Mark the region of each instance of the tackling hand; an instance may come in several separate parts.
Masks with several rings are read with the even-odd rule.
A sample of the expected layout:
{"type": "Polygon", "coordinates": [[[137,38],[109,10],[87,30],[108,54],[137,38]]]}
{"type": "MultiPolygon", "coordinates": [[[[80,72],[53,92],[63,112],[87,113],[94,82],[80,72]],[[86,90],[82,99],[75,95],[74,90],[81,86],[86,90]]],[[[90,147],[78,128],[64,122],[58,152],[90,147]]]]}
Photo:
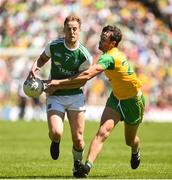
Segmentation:
{"type": "Polygon", "coordinates": [[[45,89],[44,87],[44,92],[48,93],[50,95],[54,93],[58,88],[57,84],[58,85],[57,83],[58,82],[57,79],[55,84],[53,80],[43,80],[44,85],[45,89]]]}

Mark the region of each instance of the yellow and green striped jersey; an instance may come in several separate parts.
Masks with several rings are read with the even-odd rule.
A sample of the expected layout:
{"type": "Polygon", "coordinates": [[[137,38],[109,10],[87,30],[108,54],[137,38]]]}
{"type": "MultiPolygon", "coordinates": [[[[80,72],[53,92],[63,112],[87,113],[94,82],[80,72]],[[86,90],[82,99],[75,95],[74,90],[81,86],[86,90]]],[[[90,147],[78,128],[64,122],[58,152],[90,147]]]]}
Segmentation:
{"type": "Polygon", "coordinates": [[[114,48],[112,49],[100,56],[100,57],[97,63],[98,64],[102,65],[102,66],[105,70],[104,69],[105,74],[109,79],[110,83],[112,87],[113,94],[120,100],[127,99],[132,97],[137,94],[141,86],[141,82],[137,77],[133,69],[127,60],[125,55],[120,51],[119,52],[118,48],[114,48]]]}

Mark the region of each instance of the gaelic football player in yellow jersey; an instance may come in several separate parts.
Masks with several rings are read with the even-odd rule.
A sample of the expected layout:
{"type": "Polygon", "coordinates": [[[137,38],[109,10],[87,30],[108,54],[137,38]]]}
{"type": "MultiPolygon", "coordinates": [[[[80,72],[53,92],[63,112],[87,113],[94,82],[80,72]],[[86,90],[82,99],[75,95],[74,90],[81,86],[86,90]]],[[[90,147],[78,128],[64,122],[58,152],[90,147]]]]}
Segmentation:
{"type": "Polygon", "coordinates": [[[103,29],[101,35],[99,44],[99,48],[103,53],[96,64],[91,66],[89,69],[71,78],[58,81],[54,81],[48,82],[48,87],[47,91],[52,92],[54,91],[54,89],[63,87],[62,85],[73,85],[78,83],[82,80],[86,81],[92,78],[101,72],[105,72],[105,74],[108,78],[112,88],[112,92],[109,97],[102,115],[99,128],[97,132],[90,145],[85,165],[80,164],[80,177],[86,177],[102,148],[103,144],[110,134],[112,130],[117,124],[121,120],[125,121],[124,122],[125,141],[127,145],[131,147],[131,160],[130,162],[132,170],[138,168],[140,161],[140,140],[137,134],[137,132],[139,125],[142,121],[143,117],[145,104],[144,97],[141,90],[141,82],[137,77],[131,66],[127,60],[124,54],[117,48],[118,44],[121,40],[122,36],[121,30],[115,26],[115,27],[107,25],[103,29]]]}

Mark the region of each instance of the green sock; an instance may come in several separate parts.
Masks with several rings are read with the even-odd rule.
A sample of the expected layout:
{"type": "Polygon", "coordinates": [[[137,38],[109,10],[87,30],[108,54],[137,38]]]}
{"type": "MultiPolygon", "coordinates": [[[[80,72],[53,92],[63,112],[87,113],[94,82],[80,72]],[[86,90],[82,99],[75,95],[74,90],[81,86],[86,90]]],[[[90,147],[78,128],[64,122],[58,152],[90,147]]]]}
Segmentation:
{"type": "Polygon", "coordinates": [[[78,160],[82,161],[83,157],[84,149],[80,150],[76,150],[73,146],[72,152],[74,161],[78,160]]]}

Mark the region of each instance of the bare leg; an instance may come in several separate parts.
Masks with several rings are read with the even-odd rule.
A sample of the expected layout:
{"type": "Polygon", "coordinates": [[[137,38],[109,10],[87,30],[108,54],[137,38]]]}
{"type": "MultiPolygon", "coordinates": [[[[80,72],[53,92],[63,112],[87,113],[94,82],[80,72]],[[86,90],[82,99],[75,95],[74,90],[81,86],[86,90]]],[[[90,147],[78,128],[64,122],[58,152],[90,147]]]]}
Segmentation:
{"type": "Polygon", "coordinates": [[[85,121],[84,112],[80,111],[68,111],[67,114],[68,117],[71,130],[72,139],[73,143],[73,152],[74,160],[78,160],[76,159],[82,160],[84,146],[85,146],[83,134],[84,134],[85,125],[85,121]]]}
{"type": "Polygon", "coordinates": [[[127,125],[125,122],[125,136],[126,144],[131,147],[131,158],[130,165],[131,163],[131,168],[134,169],[138,168],[140,163],[140,140],[138,136],[137,137],[137,132],[139,125],[140,124],[133,126],[127,125]]]}
{"type": "Polygon", "coordinates": [[[110,134],[112,130],[119,121],[121,117],[120,118],[120,114],[111,108],[109,107],[105,107],[103,114],[101,119],[100,126],[96,135],[93,139],[90,145],[88,154],[87,159],[88,161],[92,163],[95,162],[95,161],[97,157],[101,151],[103,146],[104,141],[107,139],[110,134]]]}
{"type": "Polygon", "coordinates": [[[132,152],[135,153],[137,152],[140,145],[140,140],[138,136],[137,135],[137,129],[138,131],[139,124],[134,126],[129,125],[125,123],[124,125],[125,127],[125,140],[127,145],[131,147],[132,152]]]}
{"type": "Polygon", "coordinates": [[[59,150],[60,140],[63,133],[63,125],[64,117],[64,113],[58,111],[52,110],[50,111],[49,111],[47,115],[48,117],[49,136],[52,141],[51,144],[50,148],[50,152],[52,159],[57,160],[59,156],[59,152],[60,152],[59,150]]]}
{"type": "Polygon", "coordinates": [[[72,151],[74,164],[73,165],[73,176],[78,178],[80,175],[78,171],[80,166],[80,164],[83,158],[84,148],[85,145],[84,140],[83,133],[84,135],[85,121],[84,112],[80,111],[71,111],[71,110],[67,112],[67,115],[69,120],[71,131],[72,139],[73,143],[73,147],[72,151]]]}
{"type": "Polygon", "coordinates": [[[49,135],[49,136],[52,141],[59,142],[63,133],[63,125],[64,117],[64,113],[58,111],[52,110],[50,111],[49,111],[47,115],[48,119],[49,135]]]}

